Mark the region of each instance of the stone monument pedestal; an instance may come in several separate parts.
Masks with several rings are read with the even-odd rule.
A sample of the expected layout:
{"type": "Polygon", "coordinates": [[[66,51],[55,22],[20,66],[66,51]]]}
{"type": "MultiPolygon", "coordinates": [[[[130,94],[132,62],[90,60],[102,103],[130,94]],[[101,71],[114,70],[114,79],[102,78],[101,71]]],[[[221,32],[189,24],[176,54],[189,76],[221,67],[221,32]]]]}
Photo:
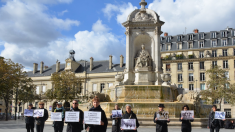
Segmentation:
{"type": "Polygon", "coordinates": [[[135,80],[134,84],[137,85],[153,85],[153,81],[154,77],[153,76],[152,67],[150,66],[146,67],[136,67],[135,69],[135,73],[134,71],[135,75],[135,80]]]}

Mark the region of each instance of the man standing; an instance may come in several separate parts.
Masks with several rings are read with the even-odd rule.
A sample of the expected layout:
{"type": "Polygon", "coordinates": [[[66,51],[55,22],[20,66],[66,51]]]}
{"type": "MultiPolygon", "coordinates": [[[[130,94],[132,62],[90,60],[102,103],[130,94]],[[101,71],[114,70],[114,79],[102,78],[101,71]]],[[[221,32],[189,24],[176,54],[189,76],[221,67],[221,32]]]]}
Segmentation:
{"type": "MultiPolygon", "coordinates": [[[[219,132],[220,128],[222,127],[222,123],[221,120],[218,119],[214,119],[215,115],[215,111],[217,110],[217,106],[215,105],[212,106],[212,111],[209,115],[208,126],[209,129],[210,127],[210,132],[214,132],[215,129],[217,131],[215,132],[219,132]]],[[[224,118],[223,121],[225,120],[224,118]]]]}
{"type": "Polygon", "coordinates": [[[69,111],[78,111],[80,115],[79,116],[79,122],[68,122],[67,128],[67,132],[80,132],[84,129],[83,126],[84,115],[83,111],[78,108],[78,104],[79,105],[77,100],[73,100],[73,104],[72,104],[73,106],[71,110],[69,111]]]}
{"type": "Polygon", "coordinates": [[[170,121],[170,119],[164,120],[160,120],[157,118],[157,114],[162,115],[164,115],[165,114],[164,107],[165,109],[164,104],[160,104],[158,105],[159,111],[157,112],[155,112],[154,117],[154,123],[156,123],[156,132],[168,132],[168,127],[167,123],[171,122],[170,121]]]}
{"type": "MultiPolygon", "coordinates": [[[[30,132],[31,129],[31,132],[34,132],[34,124],[35,120],[33,116],[25,116],[25,120],[27,132],[30,132]]],[[[34,109],[32,104],[30,103],[28,106],[28,110],[34,109]]]]}
{"type": "Polygon", "coordinates": [[[36,119],[36,128],[37,132],[43,132],[45,122],[48,118],[48,111],[46,109],[45,110],[44,108],[44,103],[43,102],[39,102],[39,109],[43,109],[44,109],[44,117],[43,115],[43,117],[38,117],[34,118],[36,119]]]}
{"type": "Polygon", "coordinates": [[[135,119],[136,123],[135,122],[136,126],[134,130],[123,130],[122,128],[120,129],[124,132],[137,132],[137,128],[139,127],[139,124],[136,114],[133,112],[130,104],[127,104],[126,107],[126,111],[122,118],[123,119],[135,119]]]}
{"type": "Polygon", "coordinates": [[[57,104],[56,110],[55,108],[54,112],[61,112],[62,114],[62,121],[55,121],[54,124],[54,132],[62,132],[63,131],[64,123],[64,117],[65,111],[63,107],[62,108],[62,104],[63,103],[59,102],[57,104]]]}

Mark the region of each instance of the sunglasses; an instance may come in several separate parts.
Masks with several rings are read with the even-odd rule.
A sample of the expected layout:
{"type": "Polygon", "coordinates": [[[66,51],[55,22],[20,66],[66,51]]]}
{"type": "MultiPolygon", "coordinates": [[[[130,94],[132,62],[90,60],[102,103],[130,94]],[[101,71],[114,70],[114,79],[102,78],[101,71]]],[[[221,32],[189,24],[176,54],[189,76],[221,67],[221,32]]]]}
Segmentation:
{"type": "Polygon", "coordinates": [[[41,104],[39,105],[43,105],[45,104],[41,104]]]}
{"type": "Polygon", "coordinates": [[[77,103],[72,103],[75,104],[79,104],[77,103]]]}

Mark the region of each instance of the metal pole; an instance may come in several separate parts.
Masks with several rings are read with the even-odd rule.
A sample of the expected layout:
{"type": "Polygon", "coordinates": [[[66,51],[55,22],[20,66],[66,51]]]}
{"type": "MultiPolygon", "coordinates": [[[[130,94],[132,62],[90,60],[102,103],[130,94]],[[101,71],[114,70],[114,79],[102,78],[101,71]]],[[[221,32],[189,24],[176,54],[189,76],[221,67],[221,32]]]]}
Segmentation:
{"type": "Polygon", "coordinates": [[[17,107],[17,103],[18,99],[17,101],[18,93],[18,87],[17,87],[15,100],[15,121],[16,119],[17,107]]]}

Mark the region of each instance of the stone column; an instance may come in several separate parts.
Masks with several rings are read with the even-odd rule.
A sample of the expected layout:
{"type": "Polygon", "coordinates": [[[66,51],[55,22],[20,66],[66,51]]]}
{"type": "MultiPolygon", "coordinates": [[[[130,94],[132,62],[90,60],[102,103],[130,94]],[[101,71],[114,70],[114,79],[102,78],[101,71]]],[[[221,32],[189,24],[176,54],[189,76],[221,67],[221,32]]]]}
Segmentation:
{"type": "Polygon", "coordinates": [[[56,63],[56,72],[58,73],[60,69],[60,62],[58,60],[56,63]]]}
{"type": "Polygon", "coordinates": [[[92,71],[93,67],[93,60],[94,60],[92,56],[90,59],[90,71],[92,71]]]}
{"type": "Polygon", "coordinates": [[[109,58],[109,69],[112,69],[112,55],[110,55],[109,58]]]}
{"type": "Polygon", "coordinates": [[[43,72],[43,68],[44,62],[42,61],[40,65],[40,74],[44,73],[43,72]]]}
{"type": "Polygon", "coordinates": [[[33,74],[35,74],[37,72],[38,68],[38,64],[36,63],[34,63],[33,66],[33,74]]]}
{"type": "Polygon", "coordinates": [[[48,66],[44,66],[44,70],[48,69],[48,66]]]}
{"type": "Polygon", "coordinates": [[[120,57],[120,67],[123,67],[123,58],[124,58],[122,54],[120,57]]]}

